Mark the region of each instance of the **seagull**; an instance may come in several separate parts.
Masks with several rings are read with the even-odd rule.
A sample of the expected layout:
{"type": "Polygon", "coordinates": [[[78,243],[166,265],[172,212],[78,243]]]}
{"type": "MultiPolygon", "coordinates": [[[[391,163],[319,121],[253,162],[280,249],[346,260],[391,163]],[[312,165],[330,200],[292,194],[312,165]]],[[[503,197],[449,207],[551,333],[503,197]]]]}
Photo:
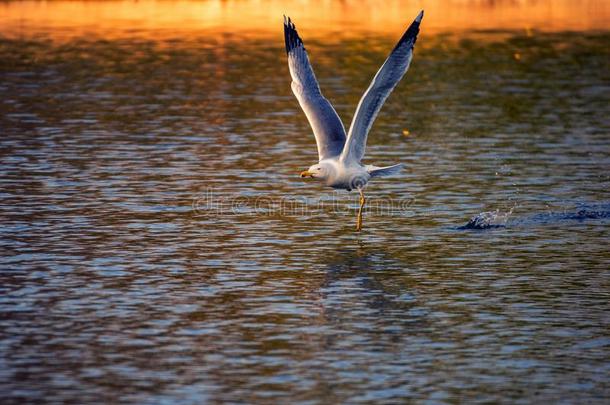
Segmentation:
{"type": "Polygon", "coordinates": [[[402,164],[383,167],[362,164],[368,133],[379,111],[387,98],[407,71],[413,56],[413,51],[423,14],[422,10],[403,35],[375,76],[359,102],[347,135],[344,127],[337,113],[329,101],[323,96],[307,55],[302,39],[298,35],[295,25],[289,17],[284,16],[284,36],[290,74],[292,79],[291,88],[307,118],[315,136],[318,152],[319,162],[300,174],[301,178],[308,177],[321,180],[329,187],[350,191],[356,188],[360,195],[360,204],[357,218],[356,231],[362,230],[362,212],[366,201],[363,189],[371,178],[391,175],[401,170],[402,164]]]}

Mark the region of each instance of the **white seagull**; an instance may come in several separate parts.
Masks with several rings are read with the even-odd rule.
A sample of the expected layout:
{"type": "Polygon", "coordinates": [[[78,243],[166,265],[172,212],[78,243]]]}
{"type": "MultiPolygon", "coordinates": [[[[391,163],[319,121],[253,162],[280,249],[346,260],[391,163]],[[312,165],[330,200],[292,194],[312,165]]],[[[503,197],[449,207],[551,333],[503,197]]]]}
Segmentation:
{"type": "Polygon", "coordinates": [[[301,177],[308,177],[320,179],[327,185],[337,189],[358,190],[360,194],[360,204],[357,220],[356,230],[360,231],[362,227],[362,212],[365,202],[363,189],[371,178],[393,174],[402,169],[402,164],[383,167],[361,164],[364,155],[368,133],[382,105],[409,68],[423,13],[423,9],[403,35],[375,76],[359,102],[347,136],[343,125],[338,115],[330,103],[322,94],[302,41],[291,19],[284,17],[284,35],[289,68],[292,79],[291,87],[313,130],[317,145],[319,162],[301,173],[301,177]]]}

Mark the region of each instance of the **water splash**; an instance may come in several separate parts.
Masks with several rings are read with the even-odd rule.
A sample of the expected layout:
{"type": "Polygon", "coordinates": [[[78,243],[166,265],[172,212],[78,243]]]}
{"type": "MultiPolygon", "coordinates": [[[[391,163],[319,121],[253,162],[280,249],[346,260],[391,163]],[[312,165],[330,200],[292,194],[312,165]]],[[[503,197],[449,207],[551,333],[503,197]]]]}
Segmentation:
{"type": "Polygon", "coordinates": [[[512,207],[508,212],[502,212],[498,209],[494,211],[483,212],[478,214],[474,216],[469,220],[467,224],[457,229],[463,230],[470,229],[475,229],[479,230],[497,228],[505,227],[507,222],[513,211],[514,207],[512,207]]]}
{"type": "MultiPolygon", "coordinates": [[[[522,218],[518,218],[511,221],[511,226],[532,226],[536,224],[544,224],[562,221],[574,221],[583,222],[589,220],[601,220],[610,218],[610,203],[596,205],[584,204],[580,204],[576,210],[557,212],[552,211],[530,215],[522,218]]],[[[464,225],[458,228],[460,230],[481,230],[506,227],[508,221],[515,207],[506,212],[500,212],[500,210],[484,212],[478,214],[474,216],[464,225]]]]}

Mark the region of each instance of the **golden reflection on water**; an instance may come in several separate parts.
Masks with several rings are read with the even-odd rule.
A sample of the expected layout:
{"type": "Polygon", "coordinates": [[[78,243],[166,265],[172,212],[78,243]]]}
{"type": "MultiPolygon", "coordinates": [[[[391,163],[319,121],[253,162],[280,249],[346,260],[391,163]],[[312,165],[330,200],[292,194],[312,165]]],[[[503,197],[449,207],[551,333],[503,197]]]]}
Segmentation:
{"type": "Polygon", "coordinates": [[[603,0],[422,0],[416,1],[394,0],[358,0],[335,1],[327,0],[271,1],[251,0],[233,1],[229,0],[191,1],[174,1],[40,1],[4,2],[0,4],[0,35],[12,37],[49,33],[56,38],[95,34],[108,37],[139,36],[187,35],[198,31],[237,32],[241,35],[256,36],[275,35],[281,28],[280,20],[283,13],[296,17],[300,27],[309,29],[308,37],[325,35],[335,32],[345,36],[357,31],[398,32],[421,8],[426,10],[426,32],[499,29],[503,30],[530,29],[546,31],[581,30],[606,30],[610,19],[610,3],[603,0]]]}

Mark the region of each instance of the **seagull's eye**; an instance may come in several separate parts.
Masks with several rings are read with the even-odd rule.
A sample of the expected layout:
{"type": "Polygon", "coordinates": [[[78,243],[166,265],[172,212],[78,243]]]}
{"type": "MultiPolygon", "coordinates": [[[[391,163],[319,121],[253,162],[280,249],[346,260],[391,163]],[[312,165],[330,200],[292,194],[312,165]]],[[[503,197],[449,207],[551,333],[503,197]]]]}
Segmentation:
{"type": "Polygon", "coordinates": [[[321,168],[317,168],[318,171],[322,169],[321,168]]]}

